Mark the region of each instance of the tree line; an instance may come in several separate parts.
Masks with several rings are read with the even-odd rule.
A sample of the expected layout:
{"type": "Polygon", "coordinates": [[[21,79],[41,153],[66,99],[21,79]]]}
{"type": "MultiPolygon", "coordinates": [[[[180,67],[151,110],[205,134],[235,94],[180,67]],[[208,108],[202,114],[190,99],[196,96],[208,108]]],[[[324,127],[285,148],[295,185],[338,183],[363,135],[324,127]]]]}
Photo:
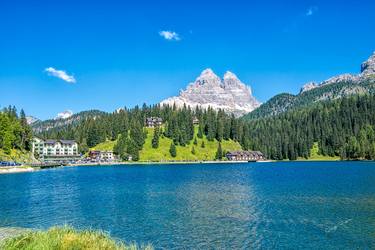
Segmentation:
{"type": "Polygon", "coordinates": [[[24,150],[31,151],[32,137],[32,131],[27,122],[26,116],[24,111],[22,110],[18,113],[16,108],[13,105],[8,107],[4,108],[0,111],[0,149],[6,154],[10,154],[12,149],[24,150]]]}

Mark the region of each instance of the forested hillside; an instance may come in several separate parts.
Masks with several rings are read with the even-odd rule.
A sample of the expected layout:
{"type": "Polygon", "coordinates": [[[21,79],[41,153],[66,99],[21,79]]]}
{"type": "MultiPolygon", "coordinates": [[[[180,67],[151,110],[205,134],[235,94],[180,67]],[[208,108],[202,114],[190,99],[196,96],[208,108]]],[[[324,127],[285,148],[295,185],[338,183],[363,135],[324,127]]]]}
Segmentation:
{"type": "Polygon", "coordinates": [[[0,113],[0,160],[10,160],[14,157],[17,158],[22,158],[22,152],[27,152],[31,150],[32,131],[30,127],[28,126],[26,116],[22,109],[19,114],[14,106],[13,107],[9,106],[8,108],[4,108],[0,113]]]}
{"type": "MultiPolygon", "coordinates": [[[[43,138],[68,139],[75,139],[80,145],[81,152],[87,152],[88,149],[96,146],[101,143],[108,141],[117,141],[113,149],[121,158],[126,159],[131,156],[133,160],[139,160],[140,156],[140,152],[146,145],[147,133],[151,133],[151,131],[145,128],[145,122],[147,117],[160,117],[163,121],[163,126],[152,131],[152,141],[152,146],[157,150],[160,138],[168,138],[170,143],[168,150],[179,152],[179,147],[187,147],[190,151],[195,140],[207,140],[207,142],[223,142],[223,145],[230,140],[242,143],[245,139],[247,131],[243,129],[243,122],[233,116],[229,116],[221,110],[217,112],[210,108],[206,110],[197,108],[193,110],[186,106],[180,109],[168,106],[149,106],[143,105],[142,109],[137,106],[132,109],[122,109],[110,114],[105,113],[95,117],[88,117],[77,122],[60,127],[51,128],[37,135],[43,138]],[[193,121],[195,118],[198,122],[195,133],[193,121]]],[[[229,148],[238,150],[238,146],[229,148]]],[[[200,149],[196,146],[194,150],[200,149]]],[[[207,157],[211,159],[211,154],[207,157]]]]}
{"type": "Polygon", "coordinates": [[[316,102],[334,100],[352,95],[365,94],[375,94],[375,76],[369,76],[356,82],[350,81],[343,81],[324,85],[301,93],[297,95],[287,94],[280,94],[275,96],[255,110],[243,117],[246,119],[255,119],[268,117],[280,114],[287,111],[312,105],[316,102]]]}
{"type": "Polygon", "coordinates": [[[339,156],[344,159],[375,159],[375,95],[361,95],[357,96],[349,97],[333,101],[320,102],[312,106],[291,111],[272,117],[260,119],[252,120],[248,122],[244,129],[250,131],[245,141],[244,147],[262,151],[270,158],[279,160],[284,159],[289,159],[294,160],[300,157],[308,158],[314,143],[318,143],[319,154],[331,156],[339,156]]]}

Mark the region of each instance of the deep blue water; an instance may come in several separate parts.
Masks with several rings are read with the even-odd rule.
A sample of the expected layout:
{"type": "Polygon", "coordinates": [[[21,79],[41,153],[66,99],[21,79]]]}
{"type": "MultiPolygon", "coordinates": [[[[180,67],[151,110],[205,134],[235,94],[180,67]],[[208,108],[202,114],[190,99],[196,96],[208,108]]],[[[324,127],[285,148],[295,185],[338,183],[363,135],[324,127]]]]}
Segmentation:
{"type": "Polygon", "coordinates": [[[68,167],[27,173],[0,175],[0,227],[11,226],[35,228],[46,228],[54,225],[69,224],[79,228],[103,229],[113,236],[129,242],[152,243],[156,248],[179,249],[203,248],[226,249],[270,248],[359,249],[375,248],[375,162],[286,162],[277,163],[219,164],[89,167],[68,167]]]}

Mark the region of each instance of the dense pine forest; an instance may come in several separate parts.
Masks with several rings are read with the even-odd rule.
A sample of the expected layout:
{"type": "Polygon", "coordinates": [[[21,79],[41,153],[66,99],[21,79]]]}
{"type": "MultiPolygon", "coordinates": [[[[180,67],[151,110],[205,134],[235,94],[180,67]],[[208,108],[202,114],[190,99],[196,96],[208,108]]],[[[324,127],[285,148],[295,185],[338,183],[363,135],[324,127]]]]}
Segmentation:
{"type": "Polygon", "coordinates": [[[22,109],[18,114],[17,110],[13,105],[3,109],[0,113],[0,150],[9,155],[12,149],[30,151],[31,149],[32,131],[27,122],[25,113],[22,109]]]}
{"type": "Polygon", "coordinates": [[[314,143],[318,143],[319,149],[319,154],[330,156],[339,156],[343,159],[375,159],[375,95],[363,95],[339,99],[335,101],[320,102],[310,107],[287,112],[274,117],[251,120],[243,127],[246,134],[242,147],[263,151],[269,158],[278,160],[285,159],[295,160],[299,157],[309,158],[310,154],[310,150],[314,143]]]}

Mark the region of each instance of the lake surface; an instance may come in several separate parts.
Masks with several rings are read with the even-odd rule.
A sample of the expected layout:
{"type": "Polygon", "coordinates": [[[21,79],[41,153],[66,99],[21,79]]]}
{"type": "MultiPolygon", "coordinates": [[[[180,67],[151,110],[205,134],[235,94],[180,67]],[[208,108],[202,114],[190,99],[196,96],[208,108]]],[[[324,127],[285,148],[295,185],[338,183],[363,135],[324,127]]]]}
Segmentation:
{"type": "Polygon", "coordinates": [[[178,249],[219,249],[264,249],[277,248],[362,249],[375,248],[375,162],[282,162],[272,163],[209,164],[137,166],[69,167],[27,173],[0,175],[0,227],[14,227],[45,228],[55,225],[69,224],[79,228],[92,228],[106,230],[114,237],[122,239],[127,242],[152,243],[155,248],[178,249]]]}

